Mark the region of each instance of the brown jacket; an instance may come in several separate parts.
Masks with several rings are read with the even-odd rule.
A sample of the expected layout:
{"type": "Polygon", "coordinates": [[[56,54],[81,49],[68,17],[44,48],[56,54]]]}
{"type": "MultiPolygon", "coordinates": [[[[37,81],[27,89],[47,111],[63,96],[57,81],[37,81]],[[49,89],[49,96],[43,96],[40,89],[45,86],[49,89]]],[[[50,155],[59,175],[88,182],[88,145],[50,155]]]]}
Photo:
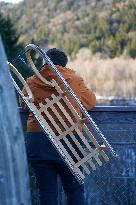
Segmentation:
{"type": "MultiPolygon", "coordinates": [[[[93,92],[85,86],[83,79],[77,75],[76,75],[75,71],[72,70],[68,68],[57,66],[56,66],[60,72],[72,89],[80,101],[87,110],[89,110],[94,107],[96,100],[96,98],[93,92]]],[[[36,76],[34,75],[26,80],[34,96],[34,101],[37,106],[40,102],[44,103],[44,99],[47,98],[51,98],[51,94],[53,94],[57,95],[57,93],[55,89],[51,87],[47,86],[43,85],[45,84],[36,76]]],[[[40,74],[44,77],[49,81],[54,78],[63,91],[66,90],[65,86],[63,84],[52,69],[51,69],[49,65],[45,65],[40,71],[40,74]]],[[[20,104],[26,112],[29,112],[29,115],[27,123],[27,131],[30,132],[41,132],[42,130],[41,128],[36,121],[33,116],[26,107],[21,99],[20,100],[20,104]]],[[[80,116],[82,116],[81,112],[78,106],[70,95],[69,93],[66,95],[80,116]]],[[[62,126],[59,122],[57,118],[55,116],[51,111],[49,111],[52,116],[57,124],[58,124],[62,131],[64,130],[62,126]]],[[[68,126],[68,121],[61,112],[59,109],[59,112],[62,117],[67,124],[68,126]]],[[[70,116],[72,115],[65,104],[62,102],[63,105],[68,112],[69,112],[70,116]]],[[[55,129],[46,117],[45,117],[51,126],[54,132],[56,130],[55,129]]],[[[26,96],[26,92],[24,89],[23,92],[26,96]]],[[[72,116],[73,121],[75,117],[72,116]]]]}

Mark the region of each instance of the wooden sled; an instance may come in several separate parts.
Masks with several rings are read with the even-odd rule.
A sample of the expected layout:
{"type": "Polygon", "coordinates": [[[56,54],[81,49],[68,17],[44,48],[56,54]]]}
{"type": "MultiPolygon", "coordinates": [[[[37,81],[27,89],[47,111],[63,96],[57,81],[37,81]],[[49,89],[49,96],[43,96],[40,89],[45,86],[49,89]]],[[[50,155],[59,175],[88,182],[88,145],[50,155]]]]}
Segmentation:
{"type": "Polygon", "coordinates": [[[46,54],[46,53],[37,46],[31,44],[25,47],[25,53],[28,63],[31,67],[40,80],[49,85],[55,88],[57,92],[57,96],[52,94],[50,99],[46,98],[44,104],[42,101],[37,107],[34,103],[34,97],[28,85],[16,68],[12,63],[8,62],[9,67],[22,83],[26,90],[28,95],[25,97],[21,90],[13,78],[12,79],[15,87],[17,91],[27,106],[34,115],[36,119],[39,123],[45,133],[48,134],[48,138],[61,156],[64,160],[73,174],[75,176],[79,183],[83,183],[86,176],[88,176],[91,172],[96,170],[100,166],[102,166],[105,162],[109,161],[108,153],[110,153],[113,157],[117,156],[113,149],[108,142],[99,129],[86,110],[75,95],[65,80],[59,72],[55,66],[46,54]],[[63,82],[66,88],[65,92],[61,89],[55,80],[53,79],[49,82],[39,73],[31,57],[30,50],[34,50],[40,54],[46,63],[50,65],[56,74],[63,82]],[[70,93],[73,98],[79,107],[83,114],[84,118],[82,119],[78,114],[67,97],[67,92],[70,93]],[[54,114],[63,127],[65,131],[62,131],[55,121],[52,116],[48,110],[49,108],[54,114]],[[98,140],[97,139],[88,128],[87,123],[90,123],[93,129],[93,133],[96,133],[98,140]],[[63,119],[58,110],[60,110],[69,122],[69,127],[63,119]],[[50,122],[57,131],[57,134],[53,132],[53,131],[48,122],[50,122]],[[66,104],[69,110],[69,112],[65,111],[64,104],[66,104]],[[71,118],[70,111],[76,120],[76,121],[71,118]],[[101,145],[97,140],[102,141],[101,145]],[[80,130],[82,125],[82,131],[80,130]],[[44,116],[46,116],[46,121],[44,116]]]}

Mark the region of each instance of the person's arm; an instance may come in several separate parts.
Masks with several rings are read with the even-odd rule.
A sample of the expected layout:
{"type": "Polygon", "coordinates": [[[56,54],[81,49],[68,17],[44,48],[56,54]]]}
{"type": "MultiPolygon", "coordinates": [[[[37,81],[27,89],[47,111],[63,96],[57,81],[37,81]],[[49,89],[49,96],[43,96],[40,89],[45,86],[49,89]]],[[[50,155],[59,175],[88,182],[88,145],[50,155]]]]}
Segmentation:
{"type": "MultiPolygon", "coordinates": [[[[25,112],[29,112],[29,110],[21,97],[19,97],[19,103],[21,107],[22,107],[25,112]]],[[[27,93],[24,87],[22,91],[25,97],[26,95],[27,97],[27,93]]]]}
{"type": "MultiPolygon", "coordinates": [[[[21,97],[19,97],[19,102],[20,106],[24,109],[25,112],[29,112],[29,109],[28,108],[21,97]]],[[[23,87],[22,92],[24,95],[24,96],[28,96],[28,94],[25,88],[26,87],[23,87]]],[[[26,81],[29,87],[30,87],[31,79],[32,78],[28,78],[26,81]]]]}
{"type": "Polygon", "coordinates": [[[88,110],[89,110],[95,106],[96,102],[96,98],[95,94],[90,90],[92,89],[87,88],[87,87],[84,82],[84,81],[80,76],[78,79],[78,90],[79,88],[78,92],[77,90],[79,98],[84,107],[88,110]]]}

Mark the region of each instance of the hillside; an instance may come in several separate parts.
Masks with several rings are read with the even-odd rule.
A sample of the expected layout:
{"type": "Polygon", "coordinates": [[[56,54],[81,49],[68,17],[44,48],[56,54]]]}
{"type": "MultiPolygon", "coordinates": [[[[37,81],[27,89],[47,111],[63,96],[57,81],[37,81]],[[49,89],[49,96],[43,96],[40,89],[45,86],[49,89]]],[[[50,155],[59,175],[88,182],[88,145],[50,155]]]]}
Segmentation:
{"type": "MultiPolygon", "coordinates": [[[[136,0],[62,0],[28,0],[17,4],[10,4],[0,3],[0,13],[2,12],[5,16],[9,15],[20,34],[19,41],[25,45],[31,42],[38,44],[43,47],[48,42],[49,46],[56,46],[64,49],[71,58],[69,62],[68,66],[73,69],[84,78],[87,85],[94,90],[97,96],[106,96],[124,98],[134,98],[136,95],[136,59],[131,59],[136,57],[136,0]]],[[[0,32],[4,28],[1,25],[0,32]]],[[[7,35],[8,40],[11,35],[7,35]]],[[[9,56],[13,58],[10,52],[9,56]]],[[[14,31],[13,27],[10,31],[14,31]]],[[[17,54],[19,52],[15,49],[17,54]]]]}
{"type": "Polygon", "coordinates": [[[86,47],[92,50],[93,54],[99,52],[103,54],[103,56],[113,57],[123,55],[129,55],[134,58],[136,55],[135,42],[136,44],[136,30],[135,32],[136,26],[136,1],[134,0],[83,0],[39,0],[25,0],[22,2],[16,5],[0,3],[1,10],[4,15],[9,15],[17,27],[18,31],[20,35],[19,41],[27,44],[31,42],[31,41],[41,45],[49,41],[49,44],[52,44],[62,48],[73,58],[74,58],[79,49],[83,47],[86,47]]]}

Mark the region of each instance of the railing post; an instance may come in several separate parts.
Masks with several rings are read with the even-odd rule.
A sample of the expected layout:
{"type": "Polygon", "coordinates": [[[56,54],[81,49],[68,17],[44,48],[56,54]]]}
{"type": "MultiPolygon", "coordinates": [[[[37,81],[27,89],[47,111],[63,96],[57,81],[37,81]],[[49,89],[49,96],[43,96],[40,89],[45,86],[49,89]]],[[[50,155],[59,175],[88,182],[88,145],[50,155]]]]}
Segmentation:
{"type": "Polygon", "coordinates": [[[21,124],[17,107],[17,103],[15,93],[10,77],[9,71],[6,64],[6,57],[2,43],[1,38],[0,39],[0,205],[31,205],[30,195],[29,182],[27,162],[26,158],[24,142],[23,134],[21,124]]]}

